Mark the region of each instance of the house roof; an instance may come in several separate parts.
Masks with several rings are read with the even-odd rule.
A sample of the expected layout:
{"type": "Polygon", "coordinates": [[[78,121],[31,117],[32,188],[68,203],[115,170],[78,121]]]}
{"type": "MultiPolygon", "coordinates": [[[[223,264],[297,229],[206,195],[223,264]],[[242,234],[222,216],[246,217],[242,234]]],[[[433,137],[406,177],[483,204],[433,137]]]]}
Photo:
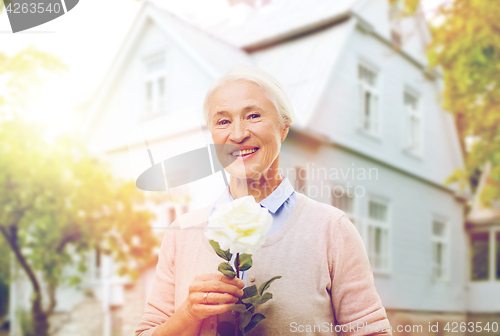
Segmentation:
{"type": "MultiPolygon", "coordinates": [[[[304,32],[312,30],[345,17],[351,12],[362,6],[366,0],[345,0],[341,1],[323,0],[273,0],[267,5],[257,8],[252,7],[244,2],[233,5],[225,18],[221,18],[214,23],[204,26],[203,30],[204,34],[218,37],[236,48],[246,50],[252,50],[260,46],[279,41],[304,32]]],[[[161,1],[153,0],[146,0],[168,12],[169,10],[161,1]]]]}
{"type": "Polygon", "coordinates": [[[491,224],[496,221],[500,221],[500,200],[493,201],[490,206],[486,206],[481,200],[481,194],[484,189],[487,182],[491,177],[491,163],[487,162],[485,166],[481,175],[480,180],[476,192],[474,196],[472,208],[467,217],[467,223],[477,226],[491,224]]]}
{"type": "Polygon", "coordinates": [[[228,71],[233,64],[252,64],[252,60],[246,52],[232,45],[215,35],[205,31],[198,27],[184,20],[171,12],[160,6],[156,2],[147,1],[152,10],[151,13],[158,19],[154,21],[171,35],[175,34],[182,38],[183,43],[189,46],[196,54],[201,56],[215,71],[212,75],[218,76],[228,71]]]}
{"type": "Polygon", "coordinates": [[[294,36],[301,33],[315,29],[331,22],[336,21],[347,15],[359,3],[366,0],[345,0],[341,1],[321,0],[276,0],[258,10],[250,9],[245,3],[235,8],[231,17],[220,23],[206,28],[207,32],[214,35],[223,38],[234,46],[246,50],[250,50],[294,36]]]}

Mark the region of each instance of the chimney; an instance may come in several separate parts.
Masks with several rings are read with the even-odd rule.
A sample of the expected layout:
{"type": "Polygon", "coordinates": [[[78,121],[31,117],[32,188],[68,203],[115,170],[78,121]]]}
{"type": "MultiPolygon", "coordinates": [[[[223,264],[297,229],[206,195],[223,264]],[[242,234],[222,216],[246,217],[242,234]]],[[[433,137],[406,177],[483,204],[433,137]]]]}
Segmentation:
{"type": "Polygon", "coordinates": [[[270,3],[272,1],[270,0],[228,0],[229,4],[231,7],[236,5],[242,3],[246,4],[251,7],[256,8],[264,6],[270,3]]]}

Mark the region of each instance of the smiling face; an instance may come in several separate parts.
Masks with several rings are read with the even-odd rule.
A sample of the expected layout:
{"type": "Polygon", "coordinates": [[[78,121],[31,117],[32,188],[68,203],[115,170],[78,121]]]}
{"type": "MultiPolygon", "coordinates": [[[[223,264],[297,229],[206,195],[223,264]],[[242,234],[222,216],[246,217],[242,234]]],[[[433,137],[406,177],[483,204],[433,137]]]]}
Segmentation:
{"type": "Polygon", "coordinates": [[[226,83],[215,90],[209,103],[208,126],[212,134],[212,138],[215,144],[229,145],[223,155],[229,155],[233,157],[229,161],[236,159],[234,163],[226,167],[226,171],[231,175],[243,179],[257,179],[267,172],[269,168],[278,169],[279,165],[279,154],[282,142],[287,136],[289,127],[282,124],[275,106],[267,97],[266,93],[255,83],[242,80],[226,83]]]}

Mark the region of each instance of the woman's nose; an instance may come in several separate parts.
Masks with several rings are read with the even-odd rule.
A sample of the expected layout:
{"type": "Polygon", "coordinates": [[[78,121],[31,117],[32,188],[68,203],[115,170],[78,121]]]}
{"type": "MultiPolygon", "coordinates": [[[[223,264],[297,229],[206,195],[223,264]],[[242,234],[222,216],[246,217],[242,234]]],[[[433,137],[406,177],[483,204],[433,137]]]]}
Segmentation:
{"type": "Polygon", "coordinates": [[[236,121],[235,121],[232,126],[233,126],[232,129],[230,137],[231,140],[236,143],[241,143],[245,141],[250,135],[250,133],[246,126],[244,122],[236,121]]]}

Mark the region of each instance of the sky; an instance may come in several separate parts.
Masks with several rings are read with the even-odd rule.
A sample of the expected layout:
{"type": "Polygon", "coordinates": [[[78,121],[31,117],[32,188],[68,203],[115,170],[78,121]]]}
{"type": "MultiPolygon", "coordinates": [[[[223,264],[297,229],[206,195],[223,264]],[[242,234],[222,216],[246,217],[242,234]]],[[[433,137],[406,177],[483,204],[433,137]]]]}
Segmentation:
{"type": "MultiPolygon", "coordinates": [[[[49,52],[60,58],[69,68],[68,72],[51,80],[38,92],[37,97],[32,103],[35,115],[58,131],[69,130],[78,127],[76,121],[68,111],[73,110],[75,106],[89,99],[98,88],[107,70],[112,63],[120,46],[123,42],[141,6],[141,2],[133,0],[81,0],[75,8],[59,18],[28,30],[13,34],[5,11],[0,15],[0,51],[11,55],[31,45],[35,45],[41,50],[49,52]]],[[[213,20],[218,20],[228,14],[229,6],[226,0],[154,0],[181,16],[201,24],[206,24],[213,20]]],[[[427,13],[446,0],[423,0],[423,10],[427,13]]]]}

